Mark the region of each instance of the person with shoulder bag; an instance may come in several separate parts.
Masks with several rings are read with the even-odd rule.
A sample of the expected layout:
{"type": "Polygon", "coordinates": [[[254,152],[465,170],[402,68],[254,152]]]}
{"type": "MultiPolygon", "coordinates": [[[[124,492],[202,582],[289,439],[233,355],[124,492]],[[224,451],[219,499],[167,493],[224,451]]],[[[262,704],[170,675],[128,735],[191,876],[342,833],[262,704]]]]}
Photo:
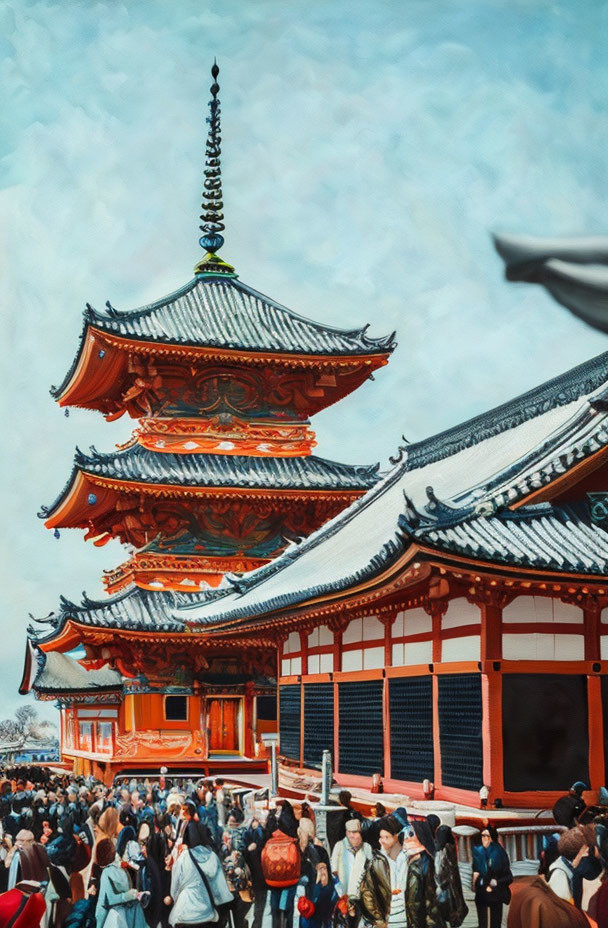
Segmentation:
{"type": "Polygon", "coordinates": [[[203,834],[195,822],[189,822],[182,840],[179,853],[171,872],[171,887],[170,896],[165,899],[165,904],[172,907],[169,917],[169,925],[173,928],[191,928],[223,921],[224,916],[233,900],[233,896],[228,886],[220,859],[208,844],[203,844],[203,834]]]}

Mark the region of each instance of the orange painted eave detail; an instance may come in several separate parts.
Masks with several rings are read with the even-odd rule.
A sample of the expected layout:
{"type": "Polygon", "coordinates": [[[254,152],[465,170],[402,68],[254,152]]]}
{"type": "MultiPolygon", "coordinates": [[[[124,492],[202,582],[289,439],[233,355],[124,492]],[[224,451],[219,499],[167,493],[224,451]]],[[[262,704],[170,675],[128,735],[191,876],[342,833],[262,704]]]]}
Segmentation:
{"type": "Polygon", "coordinates": [[[324,490],[304,488],[300,489],[229,487],[216,486],[206,487],[186,487],[170,484],[152,484],[106,478],[84,471],[79,470],[65,497],[60,501],[56,509],[45,521],[45,527],[49,529],[64,527],[82,527],[88,523],[93,523],[97,504],[90,506],[83,497],[88,491],[86,484],[88,482],[98,487],[125,493],[138,493],[154,497],[174,497],[183,498],[235,496],[239,498],[267,498],[280,500],[297,498],[310,499],[336,499],[348,501],[359,499],[368,489],[332,489],[324,490]],[[72,523],[65,521],[86,510],[87,505],[89,516],[86,520],[82,517],[72,523]]]}
{"type": "MultiPolygon", "coordinates": [[[[62,393],[57,399],[60,406],[80,405],[83,399],[79,397],[80,388],[86,384],[93,350],[103,344],[124,352],[165,355],[170,354],[186,357],[191,360],[198,358],[250,364],[278,364],[295,368],[304,366],[317,367],[341,367],[362,364],[368,368],[370,372],[387,364],[390,357],[391,351],[364,354],[336,355],[293,354],[282,352],[247,351],[235,349],[188,345],[178,345],[157,341],[137,340],[110,333],[87,323],[85,328],[83,346],[78,362],[73,374],[62,393]]],[[[103,399],[99,396],[98,403],[103,399]]]]}

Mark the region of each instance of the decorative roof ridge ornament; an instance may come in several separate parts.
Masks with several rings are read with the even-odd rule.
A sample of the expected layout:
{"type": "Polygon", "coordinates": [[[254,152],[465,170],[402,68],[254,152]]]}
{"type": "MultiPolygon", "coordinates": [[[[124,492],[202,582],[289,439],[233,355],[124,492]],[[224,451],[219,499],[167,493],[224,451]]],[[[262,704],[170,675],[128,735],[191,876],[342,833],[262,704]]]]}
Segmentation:
{"type": "Polygon", "coordinates": [[[225,230],[223,207],[223,198],[221,174],[221,127],[220,122],[221,108],[218,96],[220,88],[217,80],[219,68],[215,59],[211,71],[213,82],[210,88],[211,98],[209,102],[210,115],[206,119],[209,129],[206,143],[205,176],[200,218],[203,224],[199,227],[203,234],[198,242],[206,251],[206,255],[195,266],[195,275],[203,277],[208,275],[235,276],[234,267],[218,257],[217,253],[224,244],[224,238],[221,233],[225,230]]]}

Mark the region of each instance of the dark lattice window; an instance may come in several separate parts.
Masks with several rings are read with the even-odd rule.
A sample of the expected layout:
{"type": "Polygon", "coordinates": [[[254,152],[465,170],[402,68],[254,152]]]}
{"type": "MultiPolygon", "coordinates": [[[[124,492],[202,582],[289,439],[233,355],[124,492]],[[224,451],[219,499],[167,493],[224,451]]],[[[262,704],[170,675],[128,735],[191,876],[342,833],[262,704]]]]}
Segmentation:
{"type": "Polygon", "coordinates": [[[442,780],[443,786],[472,790],[479,790],[483,784],[482,714],[481,675],[442,675],[438,676],[440,740],[442,780]]]}
{"type": "Polygon", "coordinates": [[[256,711],[257,719],[264,721],[275,721],[277,717],[277,703],[276,696],[272,695],[257,696],[256,711]]]}
{"type": "Polygon", "coordinates": [[[279,726],[280,740],[280,753],[287,758],[300,761],[300,723],[301,689],[299,685],[280,686],[279,726]]]}
{"type": "MultiPolygon", "coordinates": [[[[587,681],[584,675],[556,674],[504,674],[502,682],[502,694],[504,777],[505,789],[510,791],[545,790],[567,790],[575,780],[580,780],[589,783],[589,763],[587,681]]],[[[603,678],[604,713],[606,713],[606,682],[603,678]]]]}
{"type": "Polygon", "coordinates": [[[334,725],[334,686],[331,682],[330,683],[306,684],[304,688],[304,764],[309,767],[320,768],[323,750],[329,750],[333,753],[334,725]]]}
{"type": "Polygon", "coordinates": [[[391,778],[421,783],[426,778],[432,781],[434,777],[433,708],[432,697],[432,677],[417,677],[395,678],[390,680],[389,685],[391,760],[391,778]]]}
{"type": "Polygon", "coordinates": [[[165,696],[165,719],[168,721],[188,721],[188,705],[186,696],[165,696]]]}
{"type": "Polygon", "coordinates": [[[378,773],[384,774],[383,729],[383,719],[382,702],[383,680],[374,680],[339,684],[339,771],[346,774],[369,776],[378,773]]]}

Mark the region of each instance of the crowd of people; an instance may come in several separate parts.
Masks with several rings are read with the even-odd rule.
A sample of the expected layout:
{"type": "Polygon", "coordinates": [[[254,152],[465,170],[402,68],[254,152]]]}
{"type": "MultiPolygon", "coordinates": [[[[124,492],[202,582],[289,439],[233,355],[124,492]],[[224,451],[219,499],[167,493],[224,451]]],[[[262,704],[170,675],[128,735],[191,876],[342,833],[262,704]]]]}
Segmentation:
{"type": "MultiPolygon", "coordinates": [[[[388,813],[379,801],[368,817],[353,807],[350,793],[342,791],[336,810],[329,815],[323,842],[317,835],[314,805],[269,799],[252,791],[228,789],[222,779],[169,781],[164,778],[133,780],[110,788],[90,778],[54,775],[40,767],[9,771],[0,782],[0,928],[203,928],[458,928],[468,916],[453,833],[436,815],[412,817],[403,806],[388,813]]],[[[508,857],[491,825],[483,829],[473,852],[473,891],[479,928],[498,928],[514,888],[509,914],[511,928],[552,928],[591,924],[583,909],[584,883],[599,876],[608,863],[608,828],[600,822],[582,825],[575,792],[563,808],[573,825],[545,846],[541,867],[544,874],[515,888],[508,857]]],[[[596,892],[594,914],[598,928],[608,927],[608,896],[596,892]]]]}

